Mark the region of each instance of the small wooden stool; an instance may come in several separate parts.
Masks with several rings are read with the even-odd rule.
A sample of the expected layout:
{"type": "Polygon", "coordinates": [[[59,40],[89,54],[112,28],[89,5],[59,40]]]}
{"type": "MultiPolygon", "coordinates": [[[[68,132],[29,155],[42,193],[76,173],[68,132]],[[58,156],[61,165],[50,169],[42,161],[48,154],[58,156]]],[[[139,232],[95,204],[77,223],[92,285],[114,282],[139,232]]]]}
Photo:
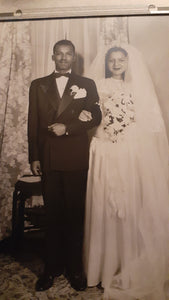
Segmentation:
{"type": "Polygon", "coordinates": [[[15,185],[15,189],[13,193],[13,199],[12,220],[12,241],[14,242],[22,239],[24,235],[24,231],[25,227],[24,225],[25,217],[25,204],[26,200],[33,196],[38,196],[42,195],[41,178],[40,176],[26,175],[25,175],[19,179],[16,183],[15,185]]]}

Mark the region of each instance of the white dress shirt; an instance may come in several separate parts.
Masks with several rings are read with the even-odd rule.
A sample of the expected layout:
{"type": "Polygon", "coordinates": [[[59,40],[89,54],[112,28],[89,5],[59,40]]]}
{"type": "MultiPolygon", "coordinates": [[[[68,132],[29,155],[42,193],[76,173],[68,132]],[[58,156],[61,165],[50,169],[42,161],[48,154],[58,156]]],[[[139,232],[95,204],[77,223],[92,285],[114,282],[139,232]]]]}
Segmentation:
{"type": "MultiPolygon", "coordinates": [[[[64,76],[60,76],[62,77],[56,78],[56,82],[58,89],[58,90],[60,97],[62,97],[67,83],[69,78],[64,76]]],[[[71,70],[70,70],[65,73],[71,73],[71,70]]],[[[60,73],[59,72],[55,70],[56,73],[60,73]]]]}

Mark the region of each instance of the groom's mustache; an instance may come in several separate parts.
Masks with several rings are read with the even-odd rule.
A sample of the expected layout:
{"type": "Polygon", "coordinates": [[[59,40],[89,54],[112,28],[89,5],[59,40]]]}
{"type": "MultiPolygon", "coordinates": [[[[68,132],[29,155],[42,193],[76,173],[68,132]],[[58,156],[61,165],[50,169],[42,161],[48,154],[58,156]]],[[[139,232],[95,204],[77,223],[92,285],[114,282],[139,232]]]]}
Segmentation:
{"type": "Polygon", "coordinates": [[[60,62],[67,62],[67,60],[65,59],[61,59],[60,62]]]}

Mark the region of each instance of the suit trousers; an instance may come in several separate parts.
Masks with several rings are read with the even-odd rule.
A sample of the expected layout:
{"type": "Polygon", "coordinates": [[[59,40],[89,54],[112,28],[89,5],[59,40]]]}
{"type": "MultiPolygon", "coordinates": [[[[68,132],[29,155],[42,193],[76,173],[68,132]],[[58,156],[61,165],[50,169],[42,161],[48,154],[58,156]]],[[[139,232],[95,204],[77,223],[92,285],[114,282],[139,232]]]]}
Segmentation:
{"type": "Polygon", "coordinates": [[[45,244],[46,248],[45,261],[45,267],[48,272],[54,274],[59,270],[66,269],[66,273],[71,274],[83,271],[82,256],[84,225],[85,202],[87,178],[87,170],[79,170],[77,171],[51,171],[43,174],[42,179],[42,187],[46,216],[46,233],[45,244]]]}

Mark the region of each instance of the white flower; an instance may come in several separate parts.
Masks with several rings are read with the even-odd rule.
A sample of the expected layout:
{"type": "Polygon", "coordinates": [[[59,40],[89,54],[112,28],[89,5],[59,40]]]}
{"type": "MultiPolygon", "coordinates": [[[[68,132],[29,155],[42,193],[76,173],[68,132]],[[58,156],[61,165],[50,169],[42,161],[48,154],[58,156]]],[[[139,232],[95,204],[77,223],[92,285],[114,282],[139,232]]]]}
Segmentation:
{"type": "Polygon", "coordinates": [[[75,85],[74,85],[70,88],[71,92],[71,95],[74,95],[74,93],[77,93],[79,89],[79,87],[75,85]]]}
{"type": "Polygon", "coordinates": [[[82,88],[77,87],[79,86],[73,85],[70,89],[71,92],[70,93],[71,97],[72,95],[74,99],[78,99],[85,98],[87,94],[87,93],[86,89],[82,88]]]}

